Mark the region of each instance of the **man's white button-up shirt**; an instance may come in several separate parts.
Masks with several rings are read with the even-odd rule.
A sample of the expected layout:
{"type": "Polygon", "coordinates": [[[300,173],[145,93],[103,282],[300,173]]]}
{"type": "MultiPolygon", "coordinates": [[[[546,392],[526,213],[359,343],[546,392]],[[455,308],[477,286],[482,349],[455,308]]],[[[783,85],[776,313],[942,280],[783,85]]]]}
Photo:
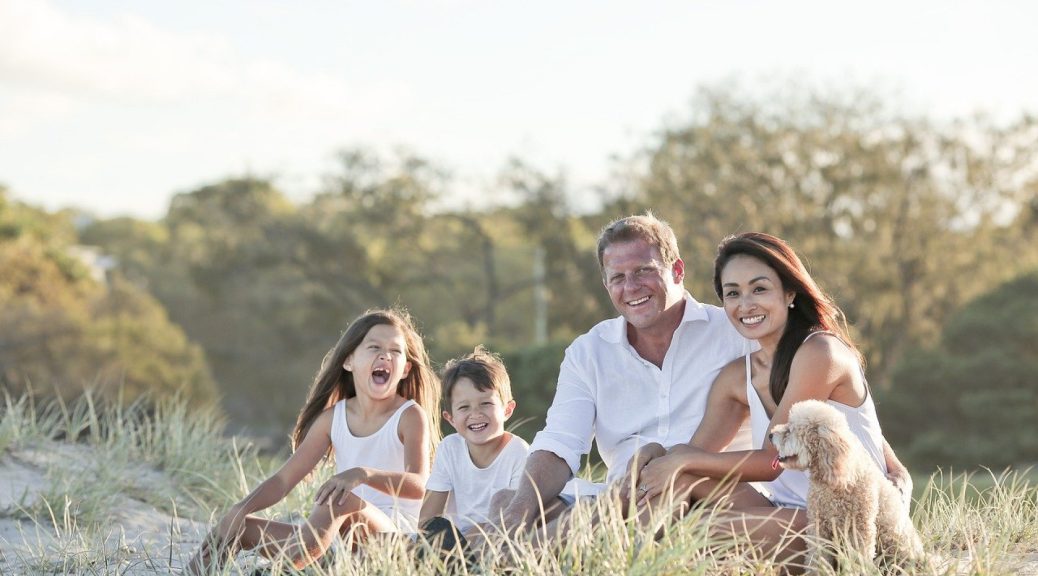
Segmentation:
{"type": "MultiPolygon", "coordinates": [[[[627,340],[627,322],[622,316],[602,322],[574,341],[567,349],[560,371],[556,393],[544,429],[536,435],[530,449],[552,452],[565,460],[575,474],[579,469],[581,457],[590,451],[592,438],[597,439],[598,449],[607,468],[609,482],[623,476],[628,462],[639,446],[656,441],[666,448],[688,441],[702,421],[710,388],[719,371],[729,362],[757,348],[756,344],[739,335],[721,308],[699,303],[686,292],[683,318],[675,333],[661,367],[641,358],[627,340]]],[[[749,427],[744,427],[728,449],[749,449],[749,427]]]]}

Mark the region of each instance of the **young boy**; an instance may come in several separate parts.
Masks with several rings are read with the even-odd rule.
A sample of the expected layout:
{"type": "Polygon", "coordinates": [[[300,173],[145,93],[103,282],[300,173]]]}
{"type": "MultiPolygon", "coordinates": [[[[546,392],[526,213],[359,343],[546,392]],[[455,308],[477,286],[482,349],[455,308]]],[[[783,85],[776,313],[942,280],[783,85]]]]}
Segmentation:
{"type": "Polygon", "coordinates": [[[458,432],[448,436],[439,444],[421,509],[419,523],[429,529],[427,522],[437,516],[448,516],[462,533],[477,524],[495,521],[490,516],[491,499],[495,493],[505,488],[516,489],[522,476],[529,447],[523,439],[505,431],[504,426],[516,406],[511,394],[510,381],[504,365],[499,357],[478,346],[472,353],[462,358],[448,362],[442,376],[445,409],[442,415],[458,432]]]}

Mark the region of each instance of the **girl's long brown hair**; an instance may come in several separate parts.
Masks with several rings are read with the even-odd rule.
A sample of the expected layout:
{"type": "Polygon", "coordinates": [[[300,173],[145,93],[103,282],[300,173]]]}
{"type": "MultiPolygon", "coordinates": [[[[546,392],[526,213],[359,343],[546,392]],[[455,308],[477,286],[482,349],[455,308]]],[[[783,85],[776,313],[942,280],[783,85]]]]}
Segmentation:
{"type": "Polygon", "coordinates": [[[726,265],[736,255],[746,255],[756,258],[775,270],[780,280],[783,293],[794,291],[794,308],[789,309],[787,323],[776,350],[769,380],[769,389],[774,402],[779,403],[788,384],[793,357],[806,337],[814,331],[827,331],[836,334],[857,356],[859,365],[863,365],[863,357],[850,338],[843,313],[831,298],[820,289],[800,259],[789,245],[781,239],[765,233],[749,232],[727,237],[720,243],[714,265],[714,286],[717,296],[723,301],[721,273],[726,265]]]}
{"type": "Polygon", "coordinates": [[[440,383],[432,367],[422,338],[406,310],[394,308],[369,310],[352,322],[336,344],[325,356],[312,384],[305,404],[299,414],[292,436],[293,451],[301,443],[312,424],[320,414],[340,400],[355,397],[356,391],[351,372],[345,370],[343,365],[347,357],[358,347],[372,327],[379,325],[393,325],[402,331],[405,339],[407,361],[411,363],[410,373],[398,383],[397,394],[405,398],[413,400],[426,412],[431,443],[435,445],[439,437],[440,383]]]}

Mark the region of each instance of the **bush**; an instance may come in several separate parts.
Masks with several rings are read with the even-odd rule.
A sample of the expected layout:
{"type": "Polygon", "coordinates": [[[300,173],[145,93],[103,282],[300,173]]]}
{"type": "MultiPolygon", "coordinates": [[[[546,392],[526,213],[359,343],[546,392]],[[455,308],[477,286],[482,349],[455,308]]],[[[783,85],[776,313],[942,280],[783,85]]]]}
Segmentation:
{"type": "Polygon", "coordinates": [[[920,350],[907,354],[894,371],[893,390],[884,398],[884,432],[908,460],[920,465],[1000,467],[1038,461],[1038,438],[1032,433],[1038,408],[1038,278],[1037,271],[1018,278],[975,300],[953,316],[944,329],[940,345],[933,350],[920,350]]]}

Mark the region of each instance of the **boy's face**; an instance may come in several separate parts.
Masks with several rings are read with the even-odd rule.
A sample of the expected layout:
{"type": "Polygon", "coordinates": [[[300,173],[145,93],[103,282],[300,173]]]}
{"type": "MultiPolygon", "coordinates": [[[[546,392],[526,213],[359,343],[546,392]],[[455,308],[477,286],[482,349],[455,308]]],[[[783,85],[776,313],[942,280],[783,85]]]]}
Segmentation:
{"type": "Polygon", "coordinates": [[[499,395],[495,390],[489,389],[481,392],[469,378],[461,377],[455,384],[451,392],[451,402],[448,411],[444,411],[443,416],[469,444],[480,445],[498,439],[504,432],[504,423],[510,417],[515,406],[514,400],[503,405],[499,395]]]}

